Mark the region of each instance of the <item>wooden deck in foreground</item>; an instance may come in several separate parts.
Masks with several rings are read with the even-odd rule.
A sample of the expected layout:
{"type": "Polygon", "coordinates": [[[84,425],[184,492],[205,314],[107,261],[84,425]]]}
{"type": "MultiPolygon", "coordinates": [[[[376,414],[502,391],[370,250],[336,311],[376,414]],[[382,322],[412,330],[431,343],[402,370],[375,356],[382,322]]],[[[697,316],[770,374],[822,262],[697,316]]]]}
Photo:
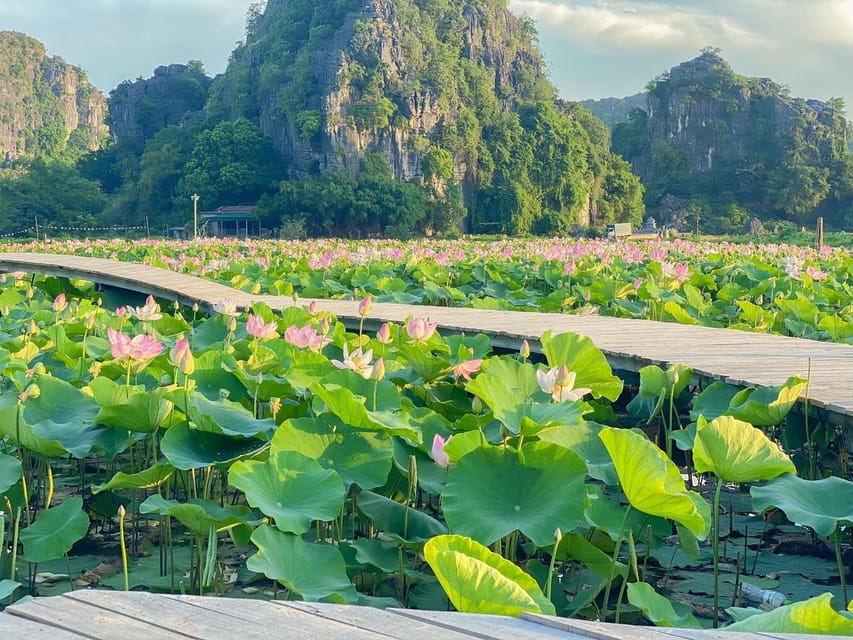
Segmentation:
{"type": "Polygon", "coordinates": [[[521,618],[448,612],[390,609],[386,610],[329,604],[150,594],[145,592],[125,592],[82,590],[57,596],[32,600],[10,606],[0,614],[0,638],[12,640],[47,638],[51,640],[144,640],[215,639],[264,640],[272,638],[326,640],[361,640],[383,638],[403,640],[468,640],[472,639],[529,640],[713,640],[718,638],[732,640],[809,639],[829,637],[771,633],[729,633],[722,631],[641,627],[601,623],[525,614],[521,618]]]}
{"type": "MultiPolygon", "coordinates": [[[[825,412],[822,417],[837,424],[853,425],[853,346],[779,336],[697,326],[609,317],[483,310],[460,308],[376,303],[364,327],[375,330],[383,320],[400,323],[410,316],[424,317],[438,323],[444,331],[488,334],[496,346],[517,349],[523,339],[528,339],[536,351],[538,337],[547,330],[557,333],[570,331],[587,336],[605,353],[613,368],[635,372],[650,363],[665,367],[677,363],[689,366],[697,373],[707,378],[744,386],[779,386],[791,375],[806,376],[811,365],[809,404],[825,412]]],[[[268,295],[255,295],[198,278],[145,265],[69,255],[25,253],[0,253],[0,270],[33,272],[93,281],[106,285],[205,307],[224,299],[231,299],[242,309],[259,300],[276,310],[297,304],[308,304],[312,300],[268,295]]],[[[350,326],[358,324],[357,301],[319,300],[319,309],[331,311],[350,326]]]]}

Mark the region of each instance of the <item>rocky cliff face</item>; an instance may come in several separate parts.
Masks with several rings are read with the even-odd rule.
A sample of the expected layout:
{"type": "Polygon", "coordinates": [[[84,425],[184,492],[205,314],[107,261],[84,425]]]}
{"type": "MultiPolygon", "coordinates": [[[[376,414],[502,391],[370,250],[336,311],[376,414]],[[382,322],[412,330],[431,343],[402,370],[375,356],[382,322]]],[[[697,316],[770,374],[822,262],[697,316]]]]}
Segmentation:
{"type": "Polygon", "coordinates": [[[608,97],[610,98],[584,100],[579,103],[587,109],[611,128],[618,124],[626,122],[631,112],[637,108],[644,108],[646,104],[646,97],[645,93],[640,93],[622,98],[608,97]]]}
{"type": "Polygon", "coordinates": [[[321,26],[316,15],[294,15],[296,2],[288,0],[270,0],[243,48],[235,50],[230,68],[214,88],[211,109],[227,112],[230,117],[253,114],[233,107],[240,104],[239,95],[256,95],[260,125],[295,172],[315,172],[345,168],[356,172],[360,158],[369,153],[380,153],[390,161],[396,179],[407,181],[422,177],[423,161],[430,148],[440,145],[454,155],[454,178],[463,182],[470,179],[471,156],[456,142],[468,109],[458,91],[465,78],[448,77],[438,58],[468,60],[470,67],[484,69],[485,89],[494,93],[505,107],[531,97],[547,82],[539,53],[532,44],[524,23],[511,14],[503,2],[483,0],[449,3],[443,21],[436,24],[420,2],[408,0],[366,0],[335,2],[339,14],[325,17],[321,26]],[[282,34],[284,20],[305,22],[305,34],[282,34]],[[301,49],[281,51],[281,37],[303,38],[301,49]],[[271,54],[302,66],[301,72],[273,63],[271,54]],[[308,30],[322,31],[323,42],[315,47],[308,30]],[[298,83],[305,95],[296,97],[286,85],[298,83]],[[441,37],[451,32],[462,36],[448,42],[441,37]]]}
{"type": "Polygon", "coordinates": [[[8,162],[16,158],[43,154],[52,155],[76,146],[78,151],[98,149],[109,134],[105,124],[106,104],[104,96],[90,84],[83,70],[69,64],[59,57],[47,57],[44,46],[36,40],[17,32],[0,32],[0,158],[8,162]]]}
{"type": "Polygon", "coordinates": [[[109,118],[112,135],[115,141],[141,150],[145,142],[164,127],[178,124],[195,115],[200,115],[206,101],[212,79],[207,76],[199,63],[192,63],[188,65],[178,64],[157,67],[150,78],[124,82],[110,92],[109,107],[109,118]]]}
{"type": "MultiPolygon", "coordinates": [[[[800,141],[814,163],[827,162],[832,154],[833,140],[837,139],[834,120],[843,118],[828,104],[815,100],[805,100],[790,97],[785,88],[767,78],[747,78],[736,75],[718,53],[712,50],[703,52],[699,57],[676,66],[667,74],[650,83],[645,105],[641,106],[648,123],[647,131],[648,149],[656,143],[665,143],[687,159],[689,172],[706,173],[714,170],[716,163],[730,165],[739,163],[748,155],[761,155],[778,161],[786,156],[793,141],[800,141]]],[[[655,168],[645,153],[630,157],[641,178],[650,178],[655,168]]]]}

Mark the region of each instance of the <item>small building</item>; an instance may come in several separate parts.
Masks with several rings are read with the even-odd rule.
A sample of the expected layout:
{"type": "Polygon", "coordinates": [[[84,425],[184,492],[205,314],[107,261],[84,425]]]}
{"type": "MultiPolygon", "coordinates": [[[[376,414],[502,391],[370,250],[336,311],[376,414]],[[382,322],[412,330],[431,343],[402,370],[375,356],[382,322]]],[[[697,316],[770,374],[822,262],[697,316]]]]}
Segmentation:
{"type": "Polygon", "coordinates": [[[254,216],[255,206],[222,206],[213,211],[199,212],[203,234],[209,237],[225,237],[229,236],[240,237],[261,236],[261,230],[260,221],[254,216]]]}

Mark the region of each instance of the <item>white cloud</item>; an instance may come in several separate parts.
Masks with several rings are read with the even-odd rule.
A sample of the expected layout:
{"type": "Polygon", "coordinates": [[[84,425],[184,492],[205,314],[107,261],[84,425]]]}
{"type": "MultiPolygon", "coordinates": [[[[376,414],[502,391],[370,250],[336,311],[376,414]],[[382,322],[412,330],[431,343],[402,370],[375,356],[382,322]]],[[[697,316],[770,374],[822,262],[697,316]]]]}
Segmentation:
{"type": "Polygon", "coordinates": [[[715,14],[706,9],[647,2],[597,2],[592,4],[579,2],[561,2],[557,0],[513,0],[511,6],[514,11],[525,13],[536,20],[541,30],[560,32],[582,41],[590,47],[601,48],[615,46],[624,49],[644,48],[674,50],[688,46],[694,50],[709,44],[721,46],[733,41],[752,42],[762,39],[759,35],[749,30],[732,18],[715,14]]]}

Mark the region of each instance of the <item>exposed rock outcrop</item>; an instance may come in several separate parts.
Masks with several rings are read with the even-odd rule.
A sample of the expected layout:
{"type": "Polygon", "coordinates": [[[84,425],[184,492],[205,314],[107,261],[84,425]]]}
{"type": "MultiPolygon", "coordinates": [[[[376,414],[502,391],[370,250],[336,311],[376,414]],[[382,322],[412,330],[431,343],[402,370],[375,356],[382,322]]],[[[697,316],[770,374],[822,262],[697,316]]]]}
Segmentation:
{"type": "Polygon", "coordinates": [[[105,124],[106,108],[105,98],[89,81],[83,70],[68,63],[58,56],[48,57],[44,46],[36,40],[18,32],[2,31],[0,35],[0,156],[9,162],[16,158],[41,154],[56,155],[69,146],[77,145],[79,152],[98,149],[109,133],[105,124]]]}
{"type": "Polygon", "coordinates": [[[109,113],[112,136],[118,142],[141,149],[145,142],[166,126],[179,124],[194,114],[200,114],[205,104],[212,79],[206,75],[199,62],[191,65],[177,64],[156,67],[153,77],[123,82],[110,92],[109,113]]]}

